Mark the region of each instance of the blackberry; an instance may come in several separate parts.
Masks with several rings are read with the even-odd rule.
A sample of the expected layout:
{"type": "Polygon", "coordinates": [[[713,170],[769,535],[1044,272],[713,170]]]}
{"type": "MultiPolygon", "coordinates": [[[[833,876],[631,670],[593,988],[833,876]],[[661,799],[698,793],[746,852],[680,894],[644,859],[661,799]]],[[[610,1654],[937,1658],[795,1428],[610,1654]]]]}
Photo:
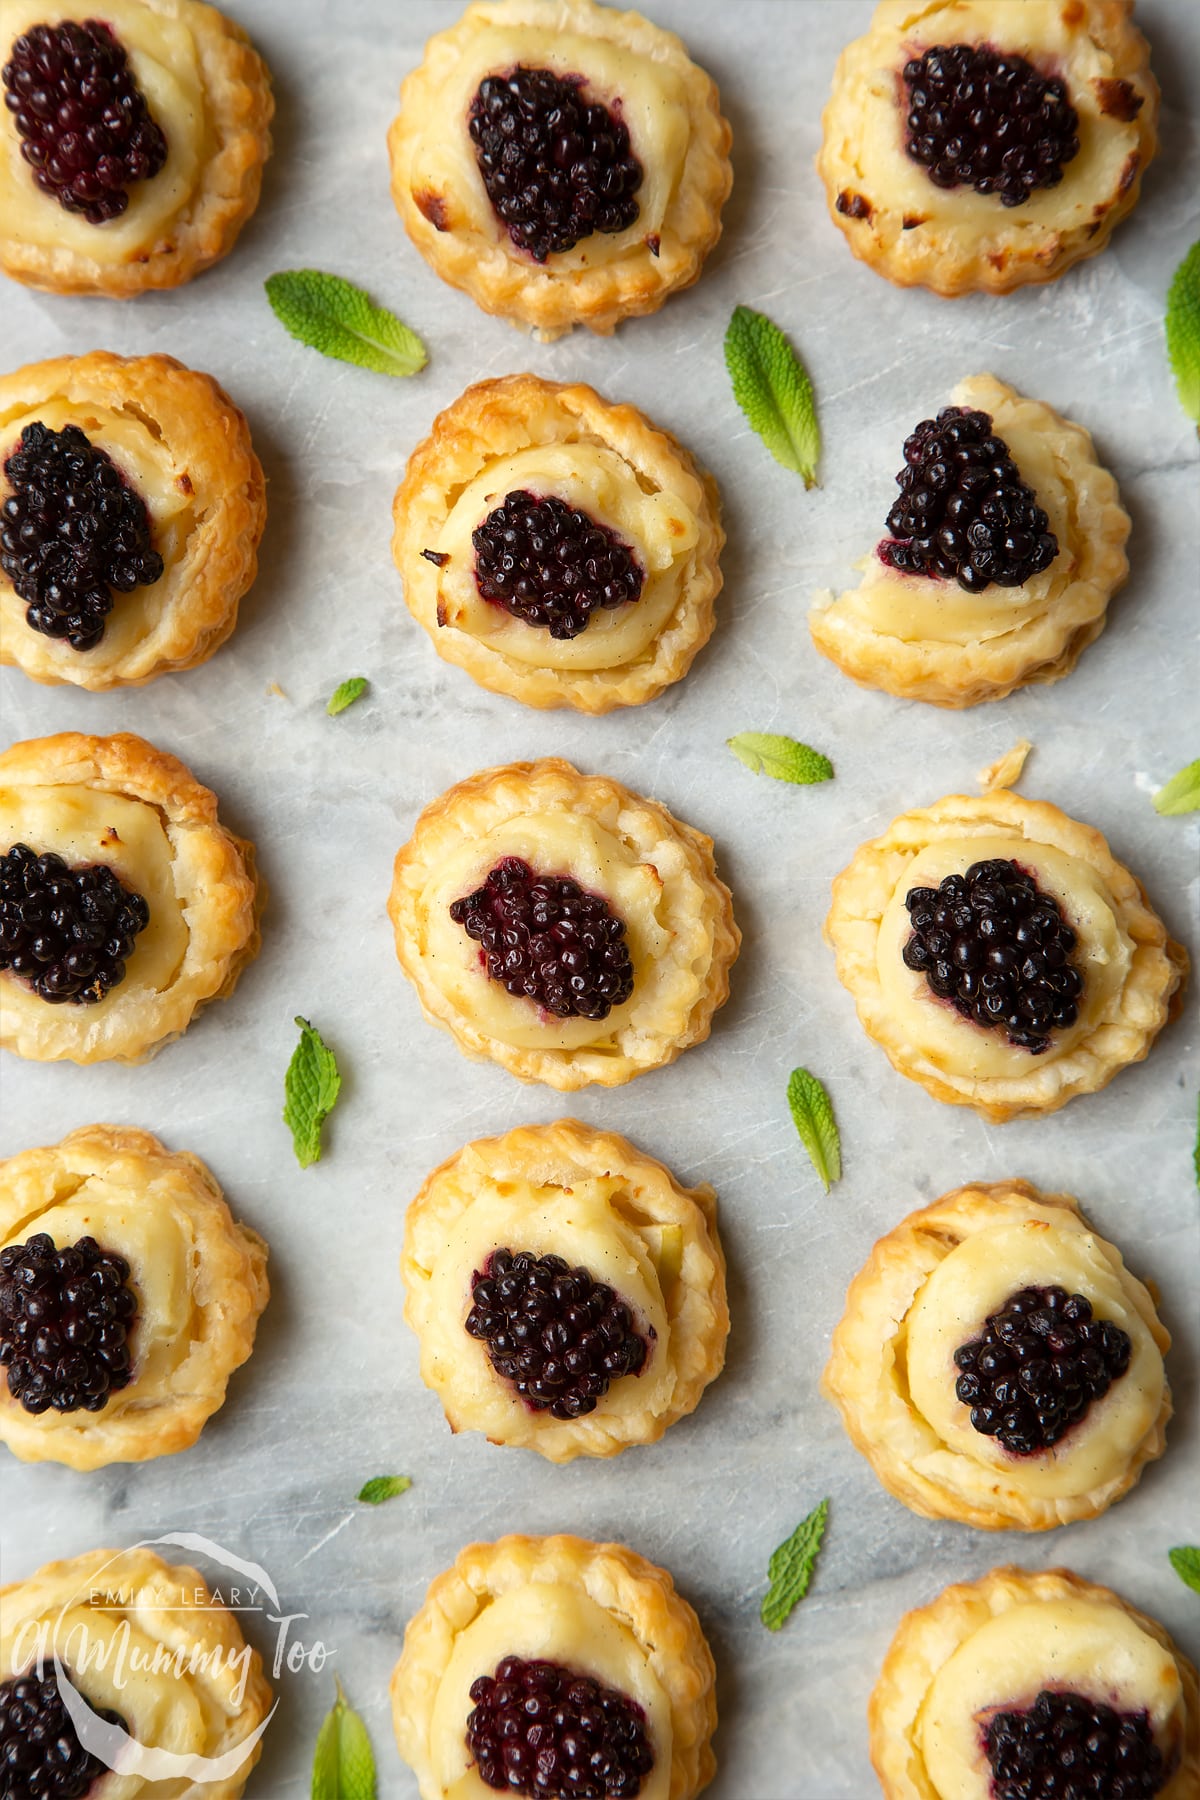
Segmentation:
{"type": "Polygon", "coordinates": [[[617,607],[639,599],[645,576],[631,549],[611,530],[554,496],[537,497],[524,490],[514,490],[473,533],[476,584],[482,596],[530,625],[547,628],[553,639],[573,639],[585,630],[595,610],[617,607]]]}
{"type": "Polygon", "coordinates": [[[913,932],[901,953],[906,967],[922,974],[934,995],[951,1001],[961,1015],[983,1027],[1006,1031],[1010,1043],[1039,1055],[1050,1047],[1050,1031],[1074,1024],[1084,987],[1083,977],[1069,959],[1078,939],[1058,906],[1014,860],[996,859],[972,864],[963,875],[946,876],[937,888],[915,887],[905,897],[913,932]]]}
{"type": "Polygon", "coordinates": [[[167,143],[128,64],[125,49],[106,24],[92,20],[37,25],[14,41],[3,74],[5,101],[21,139],[21,152],[40,188],[96,226],[120,216],[129,206],[128,186],[158,175],[167,158],[167,143]]]}
{"type": "Polygon", "coordinates": [[[948,406],[933,420],[923,420],[904,443],[905,468],[895,477],[902,492],[888,514],[887,529],[893,536],[878,549],[884,562],[902,572],[956,579],[967,592],[979,592],[991,584],[1015,587],[1047,568],[1058,553],[1058,543],[1034,494],[1022,479],[1005,442],[993,432],[991,416],[984,412],[948,406]]]}
{"type": "Polygon", "coordinates": [[[483,1271],[472,1275],[472,1307],[464,1326],[470,1335],[485,1342],[491,1365],[535,1411],[548,1411],[557,1419],[573,1419],[592,1412],[613,1381],[642,1371],[648,1344],[635,1330],[629,1307],[608,1284],[595,1280],[584,1267],[571,1268],[562,1257],[501,1248],[490,1254],[483,1271]]]}
{"type": "Polygon", "coordinates": [[[1152,1733],[1147,1713],[1124,1713],[1072,1691],[1041,1691],[1031,1707],[995,1713],[985,1731],[984,1745],[992,1772],[991,1794],[998,1800],[1138,1800],[1151,1800],[1164,1787],[1168,1771],[1152,1733]]]}
{"type": "MultiPolygon", "coordinates": [[[[65,1708],[55,1676],[40,1678],[31,1672],[0,1682],[0,1800],[81,1800],[106,1770],[100,1760],[81,1746],[73,1722],[65,1708]]],[[[127,1721],[114,1710],[92,1708],[99,1718],[128,1730],[127,1721]]]]}
{"type": "Polygon", "coordinates": [[[521,67],[483,79],[470,106],[468,125],[482,179],[493,208],[515,245],[541,264],[552,254],[568,251],[594,232],[619,233],[633,224],[640,210],[634,197],[643,179],[642,165],[632,151],[628,129],[616,112],[583,96],[583,76],[559,76],[546,69],[521,67]]]}
{"type": "Polygon", "coordinates": [[[163,558],[152,548],[149,516],[142,498],[127,484],[105,450],[91,444],[82,429],[71,424],[56,432],[39,422],[25,427],[17,449],[3,463],[12,491],[0,508],[0,566],[11,578],[18,597],[27,602],[26,620],[32,629],[52,638],[65,638],[76,651],[92,650],[104,636],[106,618],[114,605],[113,590],[123,593],[157,582],[164,572],[163,558]]]}
{"type": "Polygon", "coordinates": [[[123,980],[136,937],[149,923],[149,909],[143,896],[125,886],[112,869],[101,863],[72,868],[54,852],[39,854],[22,843],[5,852],[0,868],[0,967],[23,979],[40,998],[50,1003],[95,1004],[123,980]]]}
{"type": "Polygon", "coordinates": [[[570,876],[536,873],[525,861],[511,856],[494,865],[480,889],[451,903],[450,915],[479,945],[489,978],[501,982],[511,995],[527,998],[557,1018],[581,1017],[600,1021],[629,998],[633,990],[633,970],[623,924],[601,896],[589,894],[570,876]]]}
{"type": "Polygon", "coordinates": [[[133,1363],[128,1341],[137,1316],[137,1298],[129,1284],[129,1262],[87,1236],[60,1250],[44,1231],[0,1251],[0,1364],[8,1369],[8,1392],[30,1413],[102,1410],[110,1394],[127,1386],[132,1378],[133,1363]]]}
{"type": "Polygon", "coordinates": [[[1058,1286],[1022,1288],[985,1320],[982,1335],[959,1346],[953,1356],[960,1372],[956,1385],[957,1400],[971,1408],[971,1424],[978,1433],[997,1437],[1005,1449],[1016,1455],[1030,1455],[1057,1443],[1128,1369],[1132,1348],[1128,1334],[1114,1322],[1096,1320],[1089,1299],[1058,1286]]]}
{"type": "Polygon", "coordinates": [[[1023,57],[964,44],[934,46],[906,64],[903,71],[908,103],[906,145],[908,157],[924,167],[932,183],[945,190],[965,183],[981,194],[995,194],[1009,208],[1026,203],[1035,190],[1060,184],[1065,166],[1079,153],[1079,121],[1061,78],[1044,76],[1023,57]]]}
{"type": "Polygon", "coordinates": [[[633,1699],[559,1663],[508,1656],[497,1664],[494,1675],[477,1678],[468,1692],[474,1705],[467,1722],[466,1742],[481,1779],[489,1787],[536,1800],[635,1800],[655,1762],[643,1710],[633,1699]]]}

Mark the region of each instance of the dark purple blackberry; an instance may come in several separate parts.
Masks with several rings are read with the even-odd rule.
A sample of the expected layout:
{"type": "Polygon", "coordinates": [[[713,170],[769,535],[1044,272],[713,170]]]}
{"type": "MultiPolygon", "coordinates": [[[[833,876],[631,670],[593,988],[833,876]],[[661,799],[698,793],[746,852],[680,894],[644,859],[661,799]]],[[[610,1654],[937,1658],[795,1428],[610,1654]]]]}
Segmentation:
{"type": "Polygon", "coordinates": [[[1056,1444],[1129,1368],[1132,1346],[1128,1334],[1113,1322],[1096,1320],[1087,1297],[1056,1287],[1028,1287],[1013,1294],[998,1311],[988,1316],[981,1336],[959,1345],[953,1356],[960,1373],[956,1385],[957,1400],[971,1408],[971,1425],[982,1435],[994,1436],[1014,1455],[1030,1455],[1056,1444]]]}
{"type": "Polygon", "coordinates": [[[995,859],[970,865],[965,874],[945,876],[938,888],[913,887],[905,898],[913,931],[902,952],[906,967],[922,974],[934,995],[952,1002],[961,1015],[984,1027],[1006,1031],[1010,1042],[1037,1055],[1049,1048],[1051,1031],[1074,1024],[1085,982],[1069,959],[1077,941],[1075,931],[1064,919],[1056,899],[1040,890],[1035,880],[1013,860],[995,859]]]}
{"type": "Polygon", "coordinates": [[[643,1709],[633,1699],[559,1663],[509,1656],[498,1662],[494,1675],[479,1677],[469,1689],[474,1706],[467,1720],[466,1743],[485,1785],[535,1800],[634,1800],[655,1763],[643,1709]]]}
{"type": "Polygon", "coordinates": [[[21,154],[32,169],[35,182],[65,208],[98,225],[122,215],[129,205],[128,186],[157,175],[166,161],[167,143],[129,66],[125,50],[106,23],[93,19],[56,25],[38,24],[15,40],[3,72],[6,103],[21,138],[21,154]]]}
{"type": "MultiPolygon", "coordinates": [[[[32,1672],[0,1683],[0,1800],[81,1800],[107,1769],[95,1756],[81,1746],[74,1725],[62,1701],[56,1676],[40,1678],[32,1672]]],[[[114,1711],[92,1707],[99,1718],[128,1730],[127,1721],[114,1711]]]]}
{"type": "Polygon", "coordinates": [[[982,194],[997,194],[1005,207],[1019,207],[1036,189],[1053,187],[1063,180],[1063,167],[1079,153],[1078,117],[1067,97],[1066,83],[1056,77],[1045,77],[1023,57],[965,44],[935,46],[905,65],[903,73],[907,92],[906,149],[938,188],[949,189],[966,183],[982,194]]]}
{"type": "Polygon", "coordinates": [[[595,1280],[584,1267],[571,1268],[562,1257],[501,1248],[490,1255],[483,1270],[472,1277],[472,1307],[464,1325],[470,1335],[485,1342],[492,1366],[503,1379],[511,1382],[529,1407],[565,1421],[590,1413],[615,1379],[641,1373],[648,1345],[635,1329],[629,1307],[609,1285],[595,1280]]]}
{"type": "Polygon", "coordinates": [[[4,472],[13,490],[0,507],[0,566],[11,579],[18,597],[27,602],[26,620],[32,629],[53,638],[65,638],[76,651],[91,650],[102,640],[114,590],[123,594],[158,581],[164,572],[163,558],[152,548],[150,520],[143,500],[125,481],[105,450],[91,444],[81,428],[70,424],[57,432],[38,422],[25,427],[18,447],[4,462],[4,472]]]}
{"type": "Polygon", "coordinates": [[[136,937],[149,923],[149,909],[143,896],[125,886],[112,869],[101,863],[72,868],[56,853],[39,854],[22,843],[5,852],[0,869],[0,967],[23,979],[40,998],[50,1003],[95,1004],[123,980],[136,937]]]}
{"type": "Polygon", "coordinates": [[[514,244],[542,264],[550,254],[568,251],[593,232],[619,233],[634,223],[640,210],[634,197],[643,179],[642,165],[632,151],[628,129],[619,116],[604,105],[584,98],[582,76],[559,76],[546,69],[517,67],[505,74],[490,75],[481,82],[469,111],[469,130],[488,198],[514,244]]]}
{"type": "Polygon", "coordinates": [[[630,547],[608,528],[554,496],[537,497],[524,490],[514,490],[473,533],[476,584],[482,596],[529,625],[547,628],[553,639],[572,639],[584,631],[596,609],[615,608],[639,599],[645,576],[630,547]]]}
{"type": "Polygon", "coordinates": [[[480,946],[489,977],[502,983],[511,995],[527,998],[556,1017],[601,1020],[631,996],[634,976],[623,924],[601,896],[587,893],[569,876],[536,873],[524,860],[509,856],[494,866],[482,887],[452,903],[449,914],[480,946]]]}
{"type": "Polygon", "coordinates": [[[991,1791],[996,1800],[1153,1800],[1165,1784],[1168,1771],[1152,1733],[1147,1713],[1127,1714],[1071,1691],[1042,1690],[1031,1707],[995,1713],[984,1733],[984,1746],[992,1771],[991,1791]]]}
{"type": "Polygon", "coordinates": [[[132,1377],[132,1357],[128,1340],[137,1316],[137,1297],[129,1284],[129,1262],[86,1236],[59,1250],[48,1233],[38,1233],[22,1244],[9,1245],[0,1252],[0,1364],[7,1368],[9,1393],[30,1413],[102,1410],[110,1394],[126,1387],[132,1377]]]}
{"type": "Polygon", "coordinates": [[[905,467],[896,477],[901,493],[888,515],[887,528],[892,537],[878,547],[882,561],[902,572],[954,579],[968,592],[979,592],[991,584],[1016,587],[1048,567],[1058,553],[1058,543],[1034,494],[1023,480],[1004,441],[993,433],[991,416],[984,412],[948,406],[933,420],[923,420],[904,443],[905,467]]]}

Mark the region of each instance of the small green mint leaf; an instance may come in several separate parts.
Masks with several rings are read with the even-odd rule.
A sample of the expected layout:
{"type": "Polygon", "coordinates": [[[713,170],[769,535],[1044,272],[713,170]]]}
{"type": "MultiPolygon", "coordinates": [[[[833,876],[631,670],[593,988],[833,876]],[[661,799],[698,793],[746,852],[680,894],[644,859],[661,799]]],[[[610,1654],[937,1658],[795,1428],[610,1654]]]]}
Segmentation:
{"type": "Polygon", "coordinates": [[[363,1486],[357,1496],[357,1501],[372,1505],[377,1505],[404,1494],[412,1487],[412,1481],[410,1477],[399,1475],[386,1475],[369,1479],[363,1486]]]}
{"type": "Polygon", "coordinates": [[[740,304],[732,315],[724,341],[725,358],[737,404],[778,463],[802,476],[807,489],[816,485],[816,467],[820,452],[820,434],[812,388],[804,367],[781,330],[766,316],[740,304]]]}
{"type": "Polygon", "coordinates": [[[1181,403],[1188,416],[1200,425],[1200,240],[1188,251],[1176,270],[1168,292],[1165,326],[1168,355],[1181,403]]]}
{"type": "Polygon", "coordinates": [[[1159,815],[1179,815],[1200,809],[1200,758],[1178,771],[1153,797],[1153,804],[1159,815]]]}
{"type": "Polygon", "coordinates": [[[1168,1550],[1169,1560],[1176,1573],[1185,1584],[1195,1592],[1200,1593],[1200,1548],[1193,1546],[1179,1546],[1168,1550]]]}
{"type": "Polygon", "coordinates": [[[341,277],[315,270],[293,270],[272,274],[264,285],[271,307],[290,335],[329,357],[395,377],[409,377],[424,366],[428,357],[422,341],[390,311],[374,304],[366,292],[341,277]]]}
{"type": "Polygon", "coordinates": [[[796,1068],[789,1078],[787,1096],[793,1122],[826,1192],[842,1173],[840,1139],[829,1097],[822,1083],[804,1068],[796,1068]]]}
{"type": "Polygon", "coordinates": [[[764,773],[774,779],[800,785],[820,783],[833,778],[834,770],[831,761],[823,754],[789,736],[745,731],[727,740],[728,746],[739,760],[755,774],[764,773]]]}
{"type": "Polygon", "coordinates": [[[761,1605],[760,1614],[763,1624],[771,1631],[779,1631],[807,1591],[826,1527],[829,1503],[826,1497],[801,1522],[793,1533],[771,1555],[768,1569],[769,1589],[761,1605]]]}
{"type": "Polygon", "coordinates": [[[348,708],[366,692],[369,684],[367,678],[356,676],[345,680],[339,684],[327,703],[326,710],[329,716],[336,716],[348,708]]]}
{"type": "Polygon", "coordinates": [[[362,1718],[349,1706],[339,1680],[335,1703],[323,1722],[315,1745],[311,1782],[311,1800],[376,1800],[376,1767],[370,1740],[362,1718]]]}
{"type": "Polygon", "coordinates": [[[300,1040],[292,1056],[285,1078],[285,1104],[282,1119],[292,1132],[296,1157],[303,1169],[320,1159],[322,1125],[336,1103],[341,1085],[341,1078],[334,1055],[325,1044],[319,1032],[304,1017],[296,1016],[295,1023],[301,1030],[300,1040]]]}

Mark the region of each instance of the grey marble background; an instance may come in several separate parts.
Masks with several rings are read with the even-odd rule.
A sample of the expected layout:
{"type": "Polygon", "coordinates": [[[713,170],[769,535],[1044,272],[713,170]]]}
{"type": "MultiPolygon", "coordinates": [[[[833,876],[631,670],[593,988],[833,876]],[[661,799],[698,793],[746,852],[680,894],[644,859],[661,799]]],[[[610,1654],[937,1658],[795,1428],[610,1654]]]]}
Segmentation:
{"type": "MultiPolygon", "coordinates": [[[[234,639],[204,668],[122,696],[39,688],[7,669],[0,687],[7,736],[130,727],[179,754],[219,793],[230,824],[256,840],[272,894],[262,954],[227,1001],[144,1069],[4,1064],[3,1150],[9,1153],[96,1120],[137,1123],[208,1160],[237,1211],[269,1238],[273,1294],[255,1355],[196,1449],[176,1458],[81,1476],[55,1466],[3,1466],[5,1579],[50,1559],[177,1530],[199,1531],[268,1568],[307,1642],[320,1638],[375,1737],[382,1800],[416,1796],[392,1740],[385,1688],[408,1616],[463,1543],[514,1528],[619,1537],[670,1568],[710,1634],[721,1676],[716,1800],[869,1800],[864,1704],[902,1612],[1007,1558],[1033,1568],[1060,1563],[1113,1583],[1200,1653],[1200,1604],[1168,1569],[1166,1547],[1200,1537],[1194,1011],[1106,1091],[1045,1120],[992,1128],[903,1081],[862,1035],[819,936],[832,875],[901,809],[974,785],[976,771],[1024,735],[1037,745],[1023,786],[1099,826],[1142,878],[1173,931],[1197,949],[1195,821],[1156,817],[1150,793],[1196,752],[1197,444],[1168,377],[1160,323],[1169,273],[1200,230],[1200,151],[1186,99],[1200,88],[1200,11],[1191,0],[1145,0],[1138,8],[1165,92],[1161,150],[1136,213],[1104,254],[1046,289],[953,303],[891,287],[854,261],[828,220],[812,162],[836,51],[869,21],[867,0],[655,0],[650,8],[718,78],[735,133],[736,182],[723,238],[698,287],[613,338],[535,345],[440,284],[408,244],[389,201],[384,140],[399,81],[458,7],[421,0],[235,0],[276,79],[280,115],[261,208],[227,263],[180,291],[127,304],[43,297],[8,283],[0,297],[4,364],[94,348],[170,352],[218,377],[247,411],[271,484],[262,571],[234,639]],[[1107,1518],[1037,1537],[992,1536],[917,1519],[882,1492],[816,1388],[845,1287],[877,1236],[914,1206],[968,1179],[1015,1175],[1080,1194],[1094,1220],[1162,1290],[1178,1411],[1167,1456],[1107,1518]],[[447,1430],[402,1321],[397,1261],[405,1205],[428,1170],[470,1137],[570,1113],[619,1131],[720,1193],[734,1317],[728,1370],[695,1413],[655,1448],[561,1469],[447,1430]],[[425,802],[478,766],[552,752],[621,778],[714,834],[747,941],[711,1042],[627,1088],[564,1099],[462,1058],[449,1037],[426,1025],[394,958],[384,907],[392,857],[425,802]],[[473,379],[527,368],[635,400],[689,444],[720,480],[729,535],[718,632],[686,681],[646,708],[597,720],[523,710],[439,661],[403,606],[388,547],[393,487],[436,412],[473,379]],[[803,616],[814,587],[841,582],[883,523],[904,436],[967,373],[990,370],[1087,424],[1133,515],[1132,578],[1070,680],[955,716],[858,690],[812,650],[803,616]],[[802,349],[819,395],[825,448],[817,492],[775,466],[735,410],[722,363],[722,331],[736,302],[768,310],[802,349]],[[317,265],[359,280],[427,339],[429,368],[405,384],[326,361],[283,335],[261,293],[273,269],[317,265]],[[321,1164],[299,1172],[279,1113],[297,1011],[314,1018],[337,1050],[346,1081],[321,1164]],[[825,1493],[831,1524],[810,1597],[778,1636],[757,1620],[769,1552],[825,1493]],[[825,1199],[787,1117],[784,1082],[798,1062],[827,1079],[841,1125],[846,1177],[825,1199]],[[739,729],[785,730],[830,752],[837,780],[807,791],[753,779],[723,746],[739,729]],[[413,1490],[377,1512],[354,1503],[365,1477],[408,1472],[413,1490]],[[363,673],[371,696],[336,721],[323,708],[337,681],[363,673]]],[[[329,1671],[282,1676],[283,1703],[248,1795],[300,1800],[332,1684],[329,1671]]]]}

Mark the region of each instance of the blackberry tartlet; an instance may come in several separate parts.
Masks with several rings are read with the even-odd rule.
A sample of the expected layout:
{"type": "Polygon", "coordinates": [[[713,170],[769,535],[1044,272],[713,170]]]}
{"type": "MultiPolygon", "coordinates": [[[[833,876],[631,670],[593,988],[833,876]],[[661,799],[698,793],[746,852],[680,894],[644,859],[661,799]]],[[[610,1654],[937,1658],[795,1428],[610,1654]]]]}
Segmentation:
{"type": "Polygon", "coordinates": [[[714,82],[689,59],[681,40],[634,13],[619,13],[588,0],[561,0],[552,16],[529,0],[469,5],[458,24],[429,40],[422,65],[406,79],[389,137],[393,197],[410,237],[433,270],[483,307],[551,340],[578,323],[607,334],[625,317],[654,312],[672,292],[694,283],[721,230],[720,213],[731,187],[730,135],[714,82]]]}
{"type": "Polygon", "coordinates": [[[1057,682],[1104,629],[1109,600],[1126,578],[1129,522],[1112,475],[1100,466],[1086,430],[989,375],[964,380],[953,392],[953,404],[918,424],[904,444],[904,466],[896,478],[900,492],[887,516],[885,535],[863,564],[860,584],[840,594],[818,593],[808,619],[816,647],[861,685],[953,709],[1003,697],[1024,685],[1057,682]]]}

